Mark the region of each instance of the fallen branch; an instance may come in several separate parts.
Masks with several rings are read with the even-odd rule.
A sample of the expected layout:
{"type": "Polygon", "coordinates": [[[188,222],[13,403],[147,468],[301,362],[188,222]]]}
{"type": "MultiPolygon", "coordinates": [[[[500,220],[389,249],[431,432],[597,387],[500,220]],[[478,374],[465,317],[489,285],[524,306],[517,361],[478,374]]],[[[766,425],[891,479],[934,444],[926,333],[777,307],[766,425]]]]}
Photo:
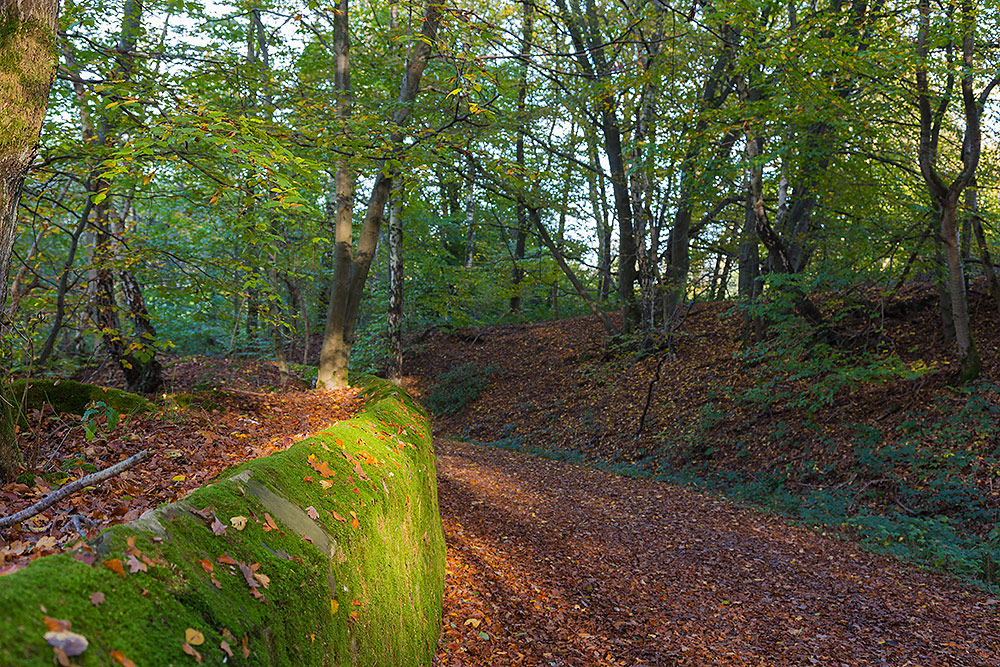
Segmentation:
{"type": "Polygon", "coordinates": [[[146,449],[114,465],[83,477],[54,491],[35,504],[10,516],[0,518],[0,530],[24,521],[42,512],[64,498],[73,494],[86,487],[103,481],[119,474],[143,461],[152,457],[152,452],[146,449]]]}

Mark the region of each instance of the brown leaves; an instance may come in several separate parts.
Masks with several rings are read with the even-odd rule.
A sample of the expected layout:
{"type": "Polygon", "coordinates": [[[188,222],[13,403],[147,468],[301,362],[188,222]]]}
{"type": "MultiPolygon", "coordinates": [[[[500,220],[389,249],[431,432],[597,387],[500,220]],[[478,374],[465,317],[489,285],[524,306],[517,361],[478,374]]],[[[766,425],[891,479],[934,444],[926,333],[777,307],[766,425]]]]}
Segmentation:
{"type": "Polygon", "coordinates": [[[131,660],[125,656],[123,652],[119,650],[115,650],[111,652],[111,657],[120,664],[124,667],[137,667],[135,663],[131,660]]]}
{"type": "Polygon", "coordinates": [[[186,642],[182,644],[182,649],[186,654],[191,656],[195,658],[196,663],[200,664],[202,661],[202,657],[200,653],[190,644],[186,642]]]}
{"type": "Polygon", "coordinates": [[[312,519],[316,520],[320,517],[317,511],[314,506],[310,506],[305,509],[306,514],[312,519]]]}
{"type": "Polygon", "coordinates": [[[148,572],[148,566],[144,563],[136,558],[134,555],[130,555],[127,564],[129,568],[129,572],[133,574],[137,572],[148,572]]]}
{"type": "Polygon", "coordinates": [[[92,594],[89,599],[92,605],[96,607],[102,604],[105,600],[105,596],[103,592],[97,591],[92,594]]]}
{"type": "Polygon", "coordinates": [[[114,558],[102,562],[102,565],[113,572],[117,573],[123,578],[127,577],[126,576],[122,563],[118,558],[114,558]]]}

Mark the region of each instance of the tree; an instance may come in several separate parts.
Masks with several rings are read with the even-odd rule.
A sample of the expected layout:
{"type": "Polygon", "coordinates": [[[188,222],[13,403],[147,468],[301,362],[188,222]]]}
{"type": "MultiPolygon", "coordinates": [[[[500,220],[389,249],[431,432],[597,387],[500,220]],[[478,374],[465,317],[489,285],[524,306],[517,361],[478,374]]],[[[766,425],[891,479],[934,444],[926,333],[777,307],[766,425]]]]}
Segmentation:
{"type": "MultiPolygon", "coordinates": [[[[959,381],[964,384],[976,378],[982,366],[971,331],[959,229],[958,205],[963,192],[975,176],[981,153],[980,103],[974,91],[974,46],[976,22],[972,0],[961,0],[958,5],[958,36],[961,43],[960,82],[964,122],[964,135],[961,146],[961,169],[949,184],[937,169],[941,123],[947,113],[950,91],[941,97],[936,109],[932,109],[929,75],[931,17],[930,0],[920,0],[919,7],[916,83],[920,123],[919,165],[921,173],[934,203],[938,215],[941,239],[947,264],[947,294],[955,331],[955,341],[961,366],[959,381]]],[[[951,82],[955,74],[949,71],[948,77],[951,82]]]]}
{"type": "MultiPolygon", "coordinates": [[[[0,8],[0,158],[0,341],[6,340],[8,284],[12,249],[17,227],[17,213],[21,190],[25,175],[36,154],[38,138],[47,105],[49,91],[55,74],[56,56],[55,37],[58,3],[54,0],[25,0],[20,2],[6,3],[0,8]]],[[[13,398],[0,391],[0,481],[9,480],[16,474],[20,461],[14,434],[15,403],[13,398]]],[[[0,390],[7,384],[6,360],[0,363],[0,390]]]]}
{"type": "MultiPolygon", "coordinates": [[[[356,252],[353,248],[353,213],[354,177],[346,156],[337,161],[336,170],[334,239],[334,276],[323,339],[317,385],[328,388],[342,388],[348,385],[348,367],[363,290],[376,248],[388,198],[398,173],[398,154],[403,148],[404,134],[402,129],[409,117],[420,87],[420,81],[436,40],[442,8],[430,1],[426,6],[421,32],[405,68],[392,121],[392,127],[388,142],[392,148],[390,154],[380,160],[362,226],[356,252]]],[[[341,117],[346,119],[351,107],[349,0],[340,0],[334,21],[335,80],[341,117]]]]}

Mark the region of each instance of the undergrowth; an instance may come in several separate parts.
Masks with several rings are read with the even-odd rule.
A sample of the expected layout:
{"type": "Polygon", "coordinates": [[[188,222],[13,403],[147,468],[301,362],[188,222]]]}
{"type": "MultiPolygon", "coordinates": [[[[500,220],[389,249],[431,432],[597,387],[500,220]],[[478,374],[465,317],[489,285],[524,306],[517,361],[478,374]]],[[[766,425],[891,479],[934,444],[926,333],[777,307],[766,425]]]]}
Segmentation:
{"type": "Polygon", "coordinates": [[[482,366],[475,363],[466,363],[454,367],[438,376],[436,383],[424,401],[425,406],[434,414],[439,416],[456,414],[462,411],[480,395],[489,379],[497,370],[492,365],[482,366]]]}

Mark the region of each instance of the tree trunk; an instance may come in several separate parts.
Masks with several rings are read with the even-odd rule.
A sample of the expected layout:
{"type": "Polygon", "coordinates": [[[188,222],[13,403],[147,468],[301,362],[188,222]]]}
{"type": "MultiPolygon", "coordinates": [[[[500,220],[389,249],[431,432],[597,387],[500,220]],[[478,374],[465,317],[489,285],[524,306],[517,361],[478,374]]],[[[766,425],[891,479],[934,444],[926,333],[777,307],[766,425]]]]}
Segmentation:
{"type": "MultiPolygon", "coordinates": [[[[426,7],[420,38],[416,42],[403,76],[392,122],[393,130],[388,142],[393,148],[392,155],[381,161],[372,189],[358,242],[357,252],[352,254],[351,201],[353,194],[353,176],[343,160],[337,165],[337,218],[335,236],[336,243],[333,293],[330,300],[321,352],[317,386],[332,389],[348,387],[348,366],[362,293],[376,249],[386,204],[399,168],[397,161],[405,139],[402,130],[410,114],[419,90],[420,81],[436,39],[441,17],[441,6],[429,3],[426,7]]],[[[349,108],[348,0],[340,0],[340,8],[337,13],[335,37],[337,89],[342,92],[345,114],[349,108]]]]}
{"type": "Polygon", "coordinates": [[[971,222],[972,231],[975,235],[989,291],[1000,315],[1000,286],[985,237],[978,205],[978,190],[974,183],[966,191],[966,204],[971,222]]]}
{"type": "Polygon", "coordinates": [[[403,355],[402,342],[402,331],[404,296],[403,225],[403,198],[401,184],[397,183],[391,197],[388,240],[389,260],[389,303],[387,315],[387,330],[389,345],[389,366],[386,373],[390,379],[397,379],[402,376],[403,355]]]}
{"type": "MultiPolygon", "coordinates": [[[[935,114],[931,107],[931,96],[926,62],[930,51],[928,43],[931,5],[930,0],[920,0],[917,44],[918,65],[916,71],[917,102],[920,115],[920,136],[918,159],[922,175],[940,216],[940,231],[947,268],[947,281],[946,290],[955,331],[955,341],[961,366],[958,381],[963,384],[975,379],[981,370],[981,362],[971,332],[957,216],[958,202],[963,191],[975,177],[981,150],[980,105],[973,91],[975,17],[971,0],[960,0],[958,7],[958,26],[961,36],[963,74],[961,83],[965,128],[961,157],[963,170],[947,185],[937,170],[935,163],[938,156],[938,133],[935,128],[935,114]]],[[[947,108],[939,108],[938,115],[943,116],[947,108]]]]}
{"type": "MultiPolygon", "coordinates": [[[[17,229],[17,211],[24,177],[36,154],[39,133],[47,106],[49,90],[55,74],[55,32],[58,4],[53,0],[22,0],[0,6],[0,22],[3,26],[4,39],[0,41],[0,107],[4,116],[0,122],[0,341],[4,340],[8,323],[2,314],[7,313],[8,282],[13,246],[17,229]]],[[[14,424],[19,402],[8,390],[8,370],[2,360],[9,356],[0,353],[0,482],[10,481],[17,474],[21,461],[14,434],[14,424]]]]}
{"type": "Polygon", "coordinates": [[[608,315],[595,302],[586,288],[567,263],[563,255],[547,231],[541,217],[540,210],[529,206],[529,214],[536,230],[540,241],[548,248],[557,264],[570,281],[577,293],[586,304],[591,311],[602,323],[609,335],[616,335],[618,331],[611,321],[608,315]]]}
{"type": "MultiPolygon", "coordinates": [[[[517,111],[518,129],[515,147],[515,161],[521,169],[525,170],[524,137],[524,127],[526,123],[527,80],[528,62],[531,51],[535,4],[529,0],[522,0],[522,30],[520,56],[522,61],[519,76],[516,107],[517,111]]],[[[520,291],[525,272],[521,265],[525,257],[528,228],[528,218],[524,197],[518,197],[516,203],[517,225],[512,273],[512,293],[509,304],[511,312],[516,313],[520,311],[522,299],[520,291]]]]}
{"type": "Polygon", "coordinates": [[[466,237],[464,259],[463,263],[466,268],[471,268],[474,262],[476,249],[476,237],[477,231],[475,218],[476,214],[475,183],[475,162],[471,151],[468,156],[466,174],[465,220],[466,230],[466,237]]]}

